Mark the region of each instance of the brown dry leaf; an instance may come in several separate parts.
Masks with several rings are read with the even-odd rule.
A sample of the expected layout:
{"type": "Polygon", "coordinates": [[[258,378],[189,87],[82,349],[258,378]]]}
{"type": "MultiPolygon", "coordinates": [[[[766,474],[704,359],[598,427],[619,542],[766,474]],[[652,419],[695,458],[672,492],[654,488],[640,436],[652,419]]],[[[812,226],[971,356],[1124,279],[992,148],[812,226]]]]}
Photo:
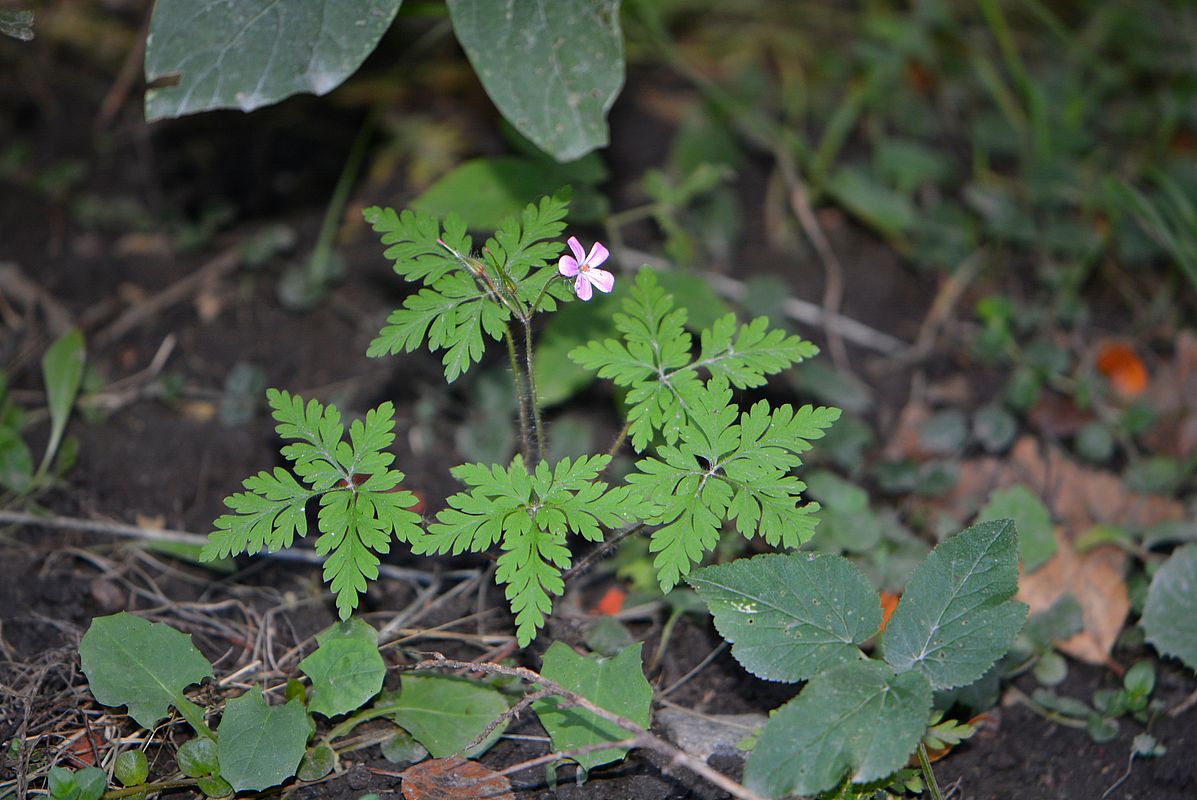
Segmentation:
{"type": "Polygon", "coordinates": [[[1084,631],[1059,646],[1064,652],[1089,663],[1105,663],[1130,608],[1123,576],[1127,554],[1112,546],[1100,547],[1081,555],[1074,552],[1072,543],[1096,524],[1145,526],[1184,517],[1183,505],[1165,497],[1140,495],[1129,492],[1115,473],[1082,466],[1055,448],[1040,445],[1032,436],[1019,438],[1007,459],[981,458],[962,462],[959,481],[944,510],[963,524],[983,504],[993,490],[1023,483],[1041,496],[1059,523],[1057,554],[1035,572],[1021,577],[1018,599],[1029,604],[1031,614],[1046,610],[1066,592],[1074,596],[1083,609],[1084,631]]]}
{"type": "Polygon", "coordinates": [[[225,298],[212,287],[206,287],[197,294],[194,300],[194,305],[198,316],[202,324],[209,324],[218,318],[225,306],[225,298]]]}
{"type": "Polygon", "coordinates": [[[118,257],[127,257],[134,256],[158,258],[168,258],[172,256],[174,251],[170,238],[163,233],[153,233],[133,232],[124,235],[118,239],[114,247],[114,254],[118,257]]]}
{"type": "Polygon", "coordinates": [[[457,756],[446,758],[429,760],[413,766],[402,772],[402,791],[405,800],[515,800],[509,779],[476,762],[457,756]]]}
{"type": "Polygon", "coordinates": [[[208,401],[194,400],[196,401],[187,401],[179,404],[179,409],[185,417],[200,423],[205,423],[210,421],[215,418],[217,411],[215,404],[208,401]]]}

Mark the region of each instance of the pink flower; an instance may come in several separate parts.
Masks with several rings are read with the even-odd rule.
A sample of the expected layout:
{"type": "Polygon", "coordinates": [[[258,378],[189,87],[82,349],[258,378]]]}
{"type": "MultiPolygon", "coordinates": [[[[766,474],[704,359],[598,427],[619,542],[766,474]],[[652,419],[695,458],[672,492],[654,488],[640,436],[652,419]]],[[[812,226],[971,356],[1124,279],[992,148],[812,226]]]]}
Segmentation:
{"type": "Polygon", "coordinates": [[[587,255],[576,237],[570,237],[567,242],[574,256],[565,255],[560,258],[558,268],[560,273],[567,277],[576,277],[574,286],[577,296],[584,301],[591,300],[593,287],[604,293],[611,292],[614,285],[614,275],[608,271],[598,268],[609,257],[609,250],[599,242],[595,243],[587,255]]]}

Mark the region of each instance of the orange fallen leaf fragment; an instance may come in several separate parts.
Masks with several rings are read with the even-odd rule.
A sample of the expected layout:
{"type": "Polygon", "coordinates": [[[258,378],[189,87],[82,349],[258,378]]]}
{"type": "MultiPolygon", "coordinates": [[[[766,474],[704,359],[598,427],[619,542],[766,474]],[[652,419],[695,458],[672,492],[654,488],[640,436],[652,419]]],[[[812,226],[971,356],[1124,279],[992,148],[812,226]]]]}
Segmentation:
{"type": "Polygon", "coordinates": [[[1097,360],[1098,369],[1107,379],[1117,394],[1126,397],[1135,397],[1143,393],[1148,385],[1148,374],[1145,364],[1128,344],[1116,342],[1105,342],[1100,345],[1097,360]]]}
{"type": "Polygon", "coordinates": [[[883,591],[880,594],[880,600],[883,612],[882,622],[879,631],[880,634],[885,631],[889,621],[898,606],[901,594],[883,591]]]}
{"type": "Polygon", "coordinates": [[[596,607],[596,612],[601,615],[610,616],[615,616],[623,609],[623,605],[627,597],[627,592],[619,586],[611,586],[603,595],[596,607]]]}
{"type": "Polygon", "coordinates": [[[457,756],[430,760],[413,766],[402,772],[402,792],[405,800],[515,800],[509,779],[476,762],[457,756]]]}

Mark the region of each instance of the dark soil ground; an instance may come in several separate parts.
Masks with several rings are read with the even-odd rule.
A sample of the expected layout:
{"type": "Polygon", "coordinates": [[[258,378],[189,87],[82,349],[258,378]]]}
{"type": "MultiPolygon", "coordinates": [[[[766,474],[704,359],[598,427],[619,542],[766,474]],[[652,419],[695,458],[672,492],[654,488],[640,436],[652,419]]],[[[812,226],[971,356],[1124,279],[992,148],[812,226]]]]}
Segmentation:
{"type": "MultiPolygon", "coordinates": [[[[327,101],[297,99],[247,117],[227,112],[145,128],[132,97],[107,132],[95,133],[92,122],[109,83],[66,54],[40,54],[45,70],[0,41],[5,78],[0,93],[0,140],[25,141],[32,148],[24,179],[0,184],[0,260],[15,263],[76,319],[91,319],[89,360],[109,382],[143,371],[169,336],[175,343],[164,372],[182,377],[182,394],[168,401],[151,395],[148,381],[92,419],[75,421],[80,458],[64,486],[38,499],[51,513],[147,524],[203,533],[244,476],[276,463],[277,443],[265,414],[232,426],[212,415],[228,371],[239,361],[263,367],[268,384],[336,401],[351,414],[390,398],[398,407],[397,461],[434,511],[453,488],[446,469],[459,461],[451,443],[462,397],[454,394],[417,438],[417,400],[442,385],[437,363],[419,354],[379,362],[365,358],[366,344],[402,294],[376,244],[362,230],[345,249],[347,276],[320,309],[296,314],[280,308],[274,289],[282,264],[226,277],[113,341],[96,344],[93,339],[131,300],[166,289],[266,223],[282,221],[296,228],[301,254],[314,243],[322,210],[361,116],[327,101]],[[103,198],[139,196],[154,214],[193,216],[218,200],[237,208],[236,221],[193,254],[120,255],[116,235],[79,226],[70,216],[70,201],[86,193],[103,198]],[[47,197],[29,177],[69,159],[89,164],[88,178],[66,198],[47,197]]],[[[331,603],[316,567],[247,560],[238,574],[221,575],[96,534],[29,527],[8,531],[0,542],[0,684],[23,687],[28,696],[3,695],[0,743],[15,735],[25,715],[61,718],[63,730],[81,727],[77,641],[92,617],[127,608],[189,631],[223,674],[265,653],[226,636],[270,620],[271,652],[284,652],[332,622],[331,603]]],[[[1197,797],[1197,711],[1157,719],[1150,732],[1170,750],[1164,758],[1134,761],[1127,779],[1105,796],[1128,768],[1131,738],[1144,728],[1125,719],[1117,740],[1094,745],[1084,731],[1053,724],[1015,703],[995,711],[992,725],[937,765],[942,784],[961,800],[1065,798],[1168,800],[1197,797]]],[[[834,234],[848,273],[846,312],[898,337],[913,338],[934,290],[866,234],[843,223],[834,234]]],[[[566,774],[553,792],[538,769],[513,776],[522,797],[657,800],[724,796],[685,772],[672,772],[654,758],[636,752],[624,763],[597,770],[579,787],[566,774]]],[[[613,205],[628,205],[641,171],[662,158],[652,145],[665,139],[644,98],[659,89],[652,75],[635,75],[612,115],[613,205]]],[[[706,714],[762,713],[788,699],[794,689],[754,680],[724,652],[670,696],[673,703],[706,714]]],[[[292,796],[351,800],[370,790],[396,798],[399,780],[370,773],[365,767],[393,769],[374,746],[347,756],[345,774],[292,796]]],[[[760,215],[750,212],[745,250],[734,261],[741,275],[764,264],[788,279],[797,295],[818,300],[821,277],[815,263],[784,264],[762,244],[760,215]]],[[[709,624],[685,619],[676,630],[654,683],[670,686],[720,644],[709,624]]],[[[432,626],[481,610],[488,611],[468,629],[494,633],[507,624],[499,591],[485,587],[427,612],[420,624],[432,626]]],[[[30,393],[38,389],[34,335],[9,331],[0,345],[13,385],[30,393]]],[[[380,625],[417,602],[418,585],[383,580],[363,604],[372,621],[380,625]]],[[[1075,664],[1058,693],[1087,700],[1098,687],[1118,684],[1111,672],[1075,664]]],[[[484,756],[496,769],[544,753],[543,742],[507,738],[484,756]]],[[[1197,687],[1192,676],[1164,663],[1156,696],[1173,708],[1197,687]]],[[[527,656],[532,667],[552,636],[578,642],[578,624],[565,615],[527,656]]],[[[400,549],[390,563],[424,569],[488,566],[484,560],[421,564],[400,549]]],[[[745,198],[760,198],[764,172],[750,164],[740,179],[745,198]]],[[[417,648],[473,657],[480,653],[451,642],[421,642],[417,648]]],[[[884,392],[879,418],[893,417],[901,406],[904,388],[884,392]]],[[[405,188],[392,187],[359,201],[403,205],[405,188]]],[[[639,624],[651,653],[660,636],[660,619],[639,624]]],[[[523,721],[511,733],[543,736],[535,721],[523,721]]],[[[714,766],[736,776],[741,764],[716,757],[714,766]]],[[[478,133],[484,150],[498,140],[493,126],[478,133]]],[[[567,598],[566,606],[589,607],[588,599],[567,598]]],[[[0,761],[0,780],[15,768],[0,761]]],[[[1127,664],[1135,654],[1114,653],[1127,664]]]]}

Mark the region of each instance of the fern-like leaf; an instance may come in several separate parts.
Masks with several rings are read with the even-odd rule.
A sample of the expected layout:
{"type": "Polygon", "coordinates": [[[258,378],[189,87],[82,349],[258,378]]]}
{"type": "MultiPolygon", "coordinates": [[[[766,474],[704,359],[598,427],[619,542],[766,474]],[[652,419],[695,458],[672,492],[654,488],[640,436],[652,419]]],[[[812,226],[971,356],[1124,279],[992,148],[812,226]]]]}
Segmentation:
{"type": "Polygon", "coordinates": [[[628,487],[611,487],[597,478],[611,458],[605,455],[562,460],[553,467],[542,461],[531,474],[520,456],[516,456],[507,468],[477,464],[462,465],[453,470],[455,476],[470,488],[452,496],[424,537],[413,541],[413,551],[420,554],[483,551],[500,541],[503,553],[498,559],[496,581],[503,586],[516,618],[517,637],[522,647],[532,640],[551,608],[552,598],[564,589],[560,573],[570,565],[570,553],[565,540],[570,531],[593,541],[602,541],[602,527],[613,528],[636,519],[628,487]]]}
{"type": "Polygon", "coordinates": [[[815,503],[800,503],[804,484],[789,472],[801,465],[800,455],[839,417],[839,409],[804,407],[796,411],[788,404],[772,410],[764,400],[742,414],[731,402],[731,389],[725,377],[715,377],[695,394],[693,406],[676,446],[662,445],[655,456],[640,460],[627,482],[636,489],[646,509],[646,522],[660,526],[652,535],[650,550],[658,554],[654,562],[662,588],[668,592],[715,545],[724,522],[732,522],[744,537],[759,535],[772,545],[796,546],[813,536],[815,503]]]}
{"type": "Polygon", "coordinates": [[[281,468],[257,474],[244,482],[245,491],[234,494],[224,502],[233,511],[218,518],[200,557],[204,560],[289,547],[295,538],[307,535],[306,503],[319,496],[317,553],[327,556],[323,573],[335,595],[340,616],[347,619],[370,580],[378,577],[379,554],[388,553],[392,536],[404,542],[421,538],[420,517],[408,509],[418,501],[411,492],[397,490],[404,474],[389,467],[395,457],[385,450],[394,441],[394,410],[387,402],[351,424],[347,442],[338,409],[270,388],[267,393],[280,436],[293,441],[281,451],[294,465],[294,475],[281,468]]]}
{"type": "Polygon", "coordinates": [[[527,206],[520,215],[509,218],[485,245],[480,259],[471,256],[471,240],[462,221],[451,215],[443,225],[427,214],[405,211],[398,215],[391,209],[369,208],[364,214],[388,247],[384,254],[395,262],[394,271],[407,280],[422,285],[388,316],[387,323],[368,347],[368,356],[376,357],[412,351],[426,344],[431,351],[442,351],[446,379],[451,383],[483,357],[486,337],[497,340],[503,336],[513,315],[523,320],[535,310],[554,310],[558,301],[572,297],[567,283],[559,280],[552,262],[561,251],[561,243],[554,240],[563,232],[568,203],[564,196],[553,196],[527,206]]]}
{"type": "Polygon", "coordinates": [[[737,389],[761,386],[769,374],[775,374],[818,353],[815,345],[779,330],[770,330],[765,316],[739,326],[734,315],[724,315],[701,334],[701,349],[696,360],[692,355],[692,338],[685,328],[686,310],[673,308],[673,298],[661,287],[652,271],[644,268],[638,275],[629,296],[623,302],[623,312],[612,317],[623,338],[591,342],[570,352],[570,359],[627,389],[629,435],[634,449],[642,452],[659,432],[666,444],[675,445],[702,388],[700,369],[722,378],[737,389]]]}

